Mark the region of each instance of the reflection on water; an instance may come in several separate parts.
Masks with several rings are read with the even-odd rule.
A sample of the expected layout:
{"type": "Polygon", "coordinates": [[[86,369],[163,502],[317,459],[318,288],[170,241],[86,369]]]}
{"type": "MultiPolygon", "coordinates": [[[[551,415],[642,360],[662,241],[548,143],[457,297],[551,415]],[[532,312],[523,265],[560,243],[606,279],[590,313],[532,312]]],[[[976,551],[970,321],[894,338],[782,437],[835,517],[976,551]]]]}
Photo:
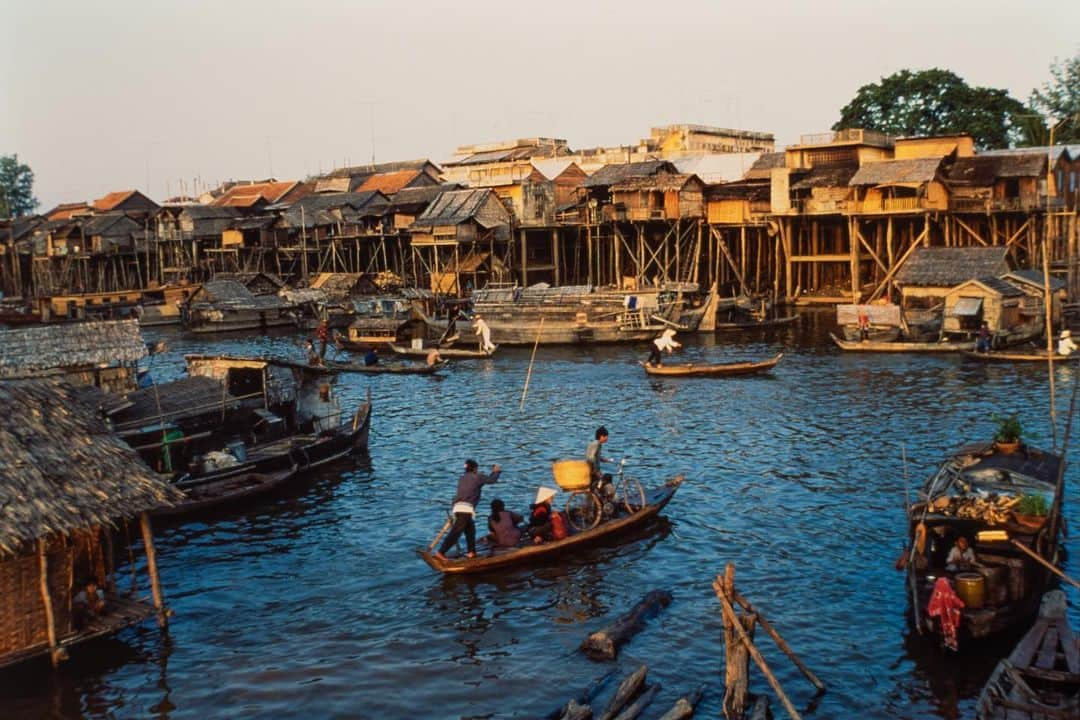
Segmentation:
{"type": "MultiPolygon", "coordinates": [[[[959,660],[907,631],[905,585],[892,568],[903,538],[905,494],[921,483],[945,448],[991,433],[990,412],[1019,412],[1034,444],[1050,445],[1046,369],[987,365],[951,357],[843,356],[826,339],[833,314],[809,312],[790,328],[684,339],[687,359],[734,361],[786,354],[771,376],[718,379],[647,379],[637,364],[648,347],[540,348],[523,410],[519,409],[531,348],[503,350],[491,361],[453,363],[442,378],[343,375],[337,389],[345,404],[359,402],[370,387],[375,403],[370,455],[326,466],[286,490],[231,511],[158,527],[159,560],[166,597],[176,613],[167,637],[150,624],[83,647],[55,674],[43,662],[0,674],[0,716],[191,718],[200,716],[525,717],[540,714],[611,667],[590,662],[576,650],[583,639],[656,587],[671,590],[675,601],[620,652],[620,668],[646,661],[663,688],[654,710],[702,682],[709,684],[700,715],[717,717],[721,700],[722,628],[710,581],[730,561],[737,566],[737,582],[830,687],[821,699],[767,641],[762,650],[798,707],[812,717],[970,717],[974,697],[1005,646],[959,660]],[[445,578],[433,572],[415,554],[440,527],[463,458],[504,465],[503,480],[484,491],[484,504],[496,495],[523,512],[558,457],[579,456],[600,423],[612,430],[607,455],[629,458],[628,471],[648,486],[680,472],[688,479],[657,523],[581,555],[496,575],[445,578]]],[[[165,339],[171,350],[149,360],[159,382],[182,375],[184,353],[217,352],[299,355],[297,336],[284,332],[260,338],[191,336],[158,330],[147,339],[165,339]]],[[[1056,370],[1063,416],[1076,370],[1056,370]]],[[[1066,508],[1079,527],[1076,503],[1066,508]]]]}

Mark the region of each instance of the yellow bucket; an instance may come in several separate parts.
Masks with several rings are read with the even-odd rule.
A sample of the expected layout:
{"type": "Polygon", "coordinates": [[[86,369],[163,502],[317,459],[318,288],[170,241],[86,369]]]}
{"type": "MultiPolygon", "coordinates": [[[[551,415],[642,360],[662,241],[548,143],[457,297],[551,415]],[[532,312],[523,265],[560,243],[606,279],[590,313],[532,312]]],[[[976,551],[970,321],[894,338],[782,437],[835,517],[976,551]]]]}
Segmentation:
{"type": "Polygon", "coordinates": [[[985,579],[980,573],[958,573],[955,578],[956,593],[965,604],[966,609],[977,609],[983,607],[985,599],[985,579]]]}
{"type": "Polygon", "coordinates": [[[553,463],[552,468],[554,480],[559,487],[564,490],[578,490],[587,488],[591,481],[591,475],[589,463],[584,460],[560,460],[553,463]]]}

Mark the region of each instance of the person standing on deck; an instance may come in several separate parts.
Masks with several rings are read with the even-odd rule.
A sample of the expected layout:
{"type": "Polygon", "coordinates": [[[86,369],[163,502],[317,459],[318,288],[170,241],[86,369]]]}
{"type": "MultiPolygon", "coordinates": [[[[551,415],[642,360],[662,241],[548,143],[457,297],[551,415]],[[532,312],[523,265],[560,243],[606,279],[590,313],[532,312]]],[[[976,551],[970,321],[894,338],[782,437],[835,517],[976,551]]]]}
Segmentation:
{"type": "Polygon", "coordinates": [[[669,354],[673,353],[674,349],[681,347],[681,344],[674,340],[675,334],[675,330],[671,328],[666,328],[658,338],[654,339],[653,344],[647,364],[654,367],[660,366],[662,362],[662,351],[667,350],[669,354]]]}
{"type": "Polygon", "coordinates": [[[454,520],[451,530],[434,556],[440,560],[446,561],[445,552],[455,545],[462,534],[465,534],[467,545],[467,558],[475,558],[475,509],[480,500],[483,485],[496,483],[501,472],[501,466],[494,464],[490,475],[484,475],[478,472],[478,463],[472,458],[465,460],[465,471],[459,478],[456,492],[452,501],[452,509],[454,520]]]}
{"type": "Polygon", "coordinates": [[[1079,348],[1072,339],[1070,330],[1066,329],[1061,332],[1057,349],[1057,353],[1062,356],[1069,356],[1079,348]]]}
{"type": "Polygon", "coordinates": [[[490,353],[494,351],[495,347],[491,340],[491,330],[479,313],[474,319],[475,334],[481,337],[480,348],[484,353],[490,353]]]}
{"type": "Polygon", "coordinates": [[[992,334],[987,321],[983,321],[978,332],[976,344],[976,351],[982,353],[986,353],[990,351],[992,344],[992,334]]]}

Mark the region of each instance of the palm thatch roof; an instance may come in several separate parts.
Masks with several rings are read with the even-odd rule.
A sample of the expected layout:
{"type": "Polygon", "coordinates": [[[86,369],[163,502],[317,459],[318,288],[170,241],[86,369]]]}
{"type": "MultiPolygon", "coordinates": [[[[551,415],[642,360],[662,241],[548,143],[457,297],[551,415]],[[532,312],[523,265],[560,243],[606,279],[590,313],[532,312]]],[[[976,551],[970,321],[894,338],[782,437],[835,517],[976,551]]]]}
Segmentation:
{"type": "Polygon", "coordinates": [[[18,418],[18,422],[4,422],[0,430],[0,554],[17,554],[25,544],[54,533],[65,533],[95,525],[107,525],[157,507],[170,505],[182,499],[182,494],[153,473],[133,450],[113,435],[93,408],[86,404],[74,386],[54,380],[0,382],[0,403],[8,417],[18,418]]]}
{"type": "Polygon", "coordinates": [[[1007,248],[1000,246],[991,247],[942,247],[920,248],[915,250],[896,275],[896,282],[901,285],[932,287],[951,287],[971,279],[1001,276],[1010,270],[1007,260],[1007,248]]]}
{"type": "Polygon", "coordinates": [[[690,184],[696,185],[699,190],[703,188],[703,184],[697,176],[692,174],[681,174],[659,173],[653,176],[635,176],[626,178],[610,188],[612,192],[678,192],[683,190],[690,184]]]}
{"type": "Polygon", "coordinates": [[[651,160],[638,162],[609,164],[604,166],[591,175],[582,183],[585,188],[595,188],[608,187],[618,184],[631,177],[640,176],[651,176],[663,172],[674,174],[678,174],[678,170],[675,165],[668,161],[662,160],[651,160]]]}
{"type": "Polygon", "coordinates": [[[866,186],[900,184],[908,184],[919,185],[927,183],[935,179],[942,160],[941,158],[918,158],[914,159],[895,160],[872,162],[862,165],[848,183],[852,186],[866,186]]]}
{"type": "Polygon", "coordinates": [[[146,346],[140,334],[137,319],[110,321],[92,321],[76,323],[41,325],[0,330],[0,378],[23,378],[40,376],[56,369],[92,366],[108,366],[118,363],[134,362],[147,355],[146,346]]]}

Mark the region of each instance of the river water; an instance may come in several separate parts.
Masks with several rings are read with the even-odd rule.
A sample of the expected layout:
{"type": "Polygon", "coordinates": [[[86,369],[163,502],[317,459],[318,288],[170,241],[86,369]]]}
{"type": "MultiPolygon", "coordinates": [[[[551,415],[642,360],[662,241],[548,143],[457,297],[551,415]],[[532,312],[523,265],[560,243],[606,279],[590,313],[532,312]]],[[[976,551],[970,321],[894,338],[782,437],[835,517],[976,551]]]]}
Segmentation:
{"type": "MultiPolygon", "coordinates": [[[[658,717],[676,697],[703,683],[707,689],[698,716],[718,717],[722,696],[722,623],[711,583],[727,562],[735,563],[737,583],[829,687],[821,698],[761,631],[757,636],[763,653],[798,708],[813,718],[971,717],[974,697],[1007,644],[958,658],[908,633],[904,577],[892,568],[903,541],[905,486],[919,486],[946,448],[992,435],[991,412],[1019,412],[1032,445],[1051,446],[1047,368],[981,365],[957,357],[843,355],[827,341],[833,314],[808,312],[791,329],[684,339],[686,357],[732,360],[786,354],[771,376],[724,379],[648,379],[637,364],[646,347],[539,348],[523,410],[520,406],[531,349],[501,349],[493,360],[456,362],[440,377],[343,375],[338,394],[349,406],[370,388],[375,402],[370,453],[321,469],[280,494],[200,521],[155,528],[164,593],[175,614],[166,636],[152,623],[79,648],[56,673],[40,662],[0,674],[0,716],[158,718],[265,717],[537,717],[613,667],[623,674],[643,662],[663,688],[646,717],[658,717]],[[609,427],[608,456],[628,458],[628,471],[648,485],[680,472],[688,479],[658,522],[623,541],[554,563],[474,579],[441,577],[414,554],[437,532],[465,457],[505,468],[500,484],[485,488],[483,506],[496,495],[523,512],[541,483],[551,485],[550,460],[582,454],[597,425],[609,427]],[[617,663],[593,663],[576,650],[581,641],[655,588],[671,590],[675,601],[622,650],[617,663]]],[[[146,333],[170,346],[149,362],[159,382],[182,374],[184,353],[299,354],[296,335],[196,337],[165,329],[146,333]]],[[[1059,426],[1078,375],[1064,366],[1057,371],[1059,426]]],[[[1080,541],[1072,536],[1067,571],[1079,576],[1080,541]]],[[[1079,503],[1067,504],[1070,528],[1080,527],[1079,503]]],[[[761,675],[752,667],[752,688],[772,694],[761,675]]],[[[1070,468],[1066,492],[1075,500],[1077,478],[1070,468]]]]}

